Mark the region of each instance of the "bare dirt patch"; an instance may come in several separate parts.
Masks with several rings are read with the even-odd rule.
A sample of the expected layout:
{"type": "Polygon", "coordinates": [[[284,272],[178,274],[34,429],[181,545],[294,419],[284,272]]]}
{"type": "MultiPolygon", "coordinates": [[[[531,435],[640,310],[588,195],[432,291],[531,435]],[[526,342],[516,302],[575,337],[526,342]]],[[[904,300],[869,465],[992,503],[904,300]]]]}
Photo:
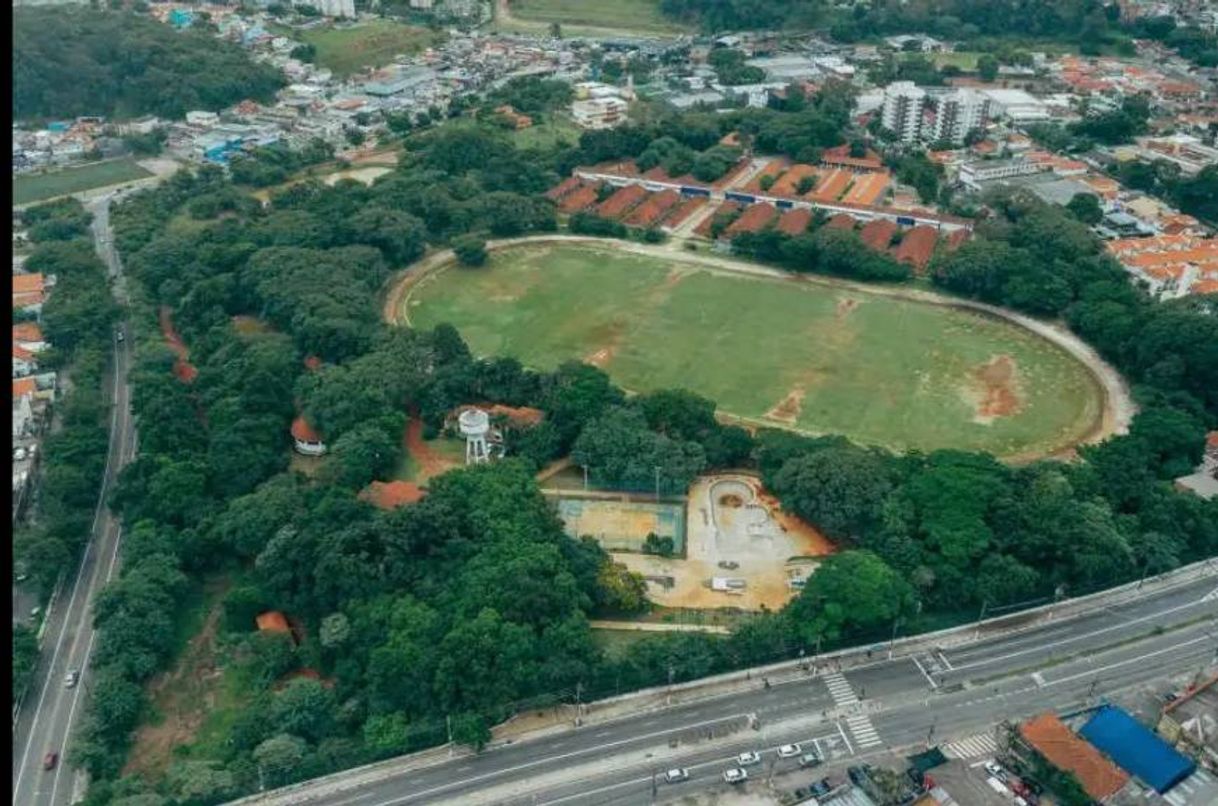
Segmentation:
{"type": "Polygon", "coordinates": [[[802,410],[802,402],[807,392],[802,384],[792,388],[782,400],[764,414],[765,418],[793,425],[797,420],[802,410]]]}
{"type": "Polygon", "coordinates": [[[597,349],[586,354],[582,360],[587,363],[602,369],[610,363],[616,354],[621,341],[624,329],[624,323],[614,322],[605,329],[605,334],[595,341],[600,345],[597,349]]]}
{"type": "Polygon", "coordinates": [[[189,351],[174,327],[172,320],[172,312],[169,306],[162,306],[159,310],[159,321],[162,333],[167,344],[177,357],[173,370],[174,375],[183,383],[191,383],[197,376],[198,372],[196,367],[189,363],[189,351]]]}
{"type": "Polygon", "coordinates": [[[421,419],[418,415],[412,414],[405,433],[404,442],[405,447],[410,456],[416,461],[419,467],[419,480],[424,481],[434,476],[439,475],[456,466],[433,450],[423,438],[423,424],[421,419]]]}
{"type": "Polygon", "coordinates": [[[718,502],[720,506],[734,509],[742,507],[744,503],[741,496],[733,494],[726,494],[719,497],[718,502]]]}
{"type": "Polygon", "coordinates": [[[232,323],[235,330],[242,335],[251,335],[270,332],[272,329],[269,324],[256,317],[245,315],[237,315],[232,317],[232,323]]]}
{"type": "Polygon", "coordinates": [[[975,369],[973,373],[976,401],[975,422],[988,423],[999,417],[1010,416],[1019,412],[1023,404],[1018,387],[1018,369],[1014,360],[1008,355],[998,355],[975,369]]]}
{"type": "Polygon", "coordinates": [[[838,320],[844,319],[852,313],[860,304],[857,299],[847,297],[838,300],[835,310],[835,315],[838,320]]]}
{"type": "Polygon", "coordinates": [[[124,775],[143,773],[154,779],[164,773],[174,759],[174,748],[191,742],[215,703],[216,694],[223,672],[217,665],[216,635],[218,622],[222,612],[221,598],[229,586],[229,581],[225,579],[210,583],[206,592],[209,600],[214,602],[208,613],[202,629],[188,644],[174,668],[155,677],[148,688],[149,698],[163,718],[158,724],[143,723],[137,731],[127,763],[123,770],[124,775]]]}

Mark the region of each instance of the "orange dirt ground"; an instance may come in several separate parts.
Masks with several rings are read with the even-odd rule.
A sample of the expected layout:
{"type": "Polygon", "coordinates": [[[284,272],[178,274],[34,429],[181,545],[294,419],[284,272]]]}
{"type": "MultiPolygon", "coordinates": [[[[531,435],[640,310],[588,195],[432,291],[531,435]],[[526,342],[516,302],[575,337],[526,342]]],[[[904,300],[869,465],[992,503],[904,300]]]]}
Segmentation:
{"type": "Polygon", "coordinates": [[[1017,392],[1016,365],[1009,355],[999,355],[974,370],[974,376],[981,390],[981,395],[977,407],[977,417],[986,420],[1015,414],[1021,409],[1022,402],[1017,392]]]}
{"type": "Polygon", "coordinates": [[[456,466],[436,453],[423,439],[423,424],[421,418],[412,413],[405,433],[404,444],[408,454],[419,464],[421,481],[440,474],[456,466]]]}
{"type": "Polygon", "coordinates": [[[162,333],[168,345],[178,358],[174,365],[173,370],[175,376],[184,383],[191,383],[197,376],[198,372],[196,367],[189,363],[189,351],[174,328],[169,306],[162,306],[159,310],[159,321],[162,333]]]}
{"type": "Polygon", "coordinates": [[[805,395],[805,391],[802,387],[798,386],[787,393],[785,397],[765,414],[766,418],[782,422],[795,423],[801,411],[802,401],[805,395]]]}

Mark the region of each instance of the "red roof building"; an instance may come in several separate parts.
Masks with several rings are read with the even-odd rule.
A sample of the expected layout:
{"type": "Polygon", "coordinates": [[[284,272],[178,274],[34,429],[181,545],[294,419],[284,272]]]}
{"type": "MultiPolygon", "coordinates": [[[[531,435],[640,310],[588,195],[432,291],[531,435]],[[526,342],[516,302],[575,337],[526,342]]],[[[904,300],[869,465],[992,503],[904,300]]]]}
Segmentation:
{"type": "Polygon", "coordinates": [[[581,186],[582,182],[578,177],[572,176],[545,192],[545,197],[553,201],[557,201],[576,189],[581,186]]]}
{"type": "Polygon", "coordinates": [[[1105,758],[1093,745],[1076,736],[1055,714],[1047,713],[1036,717],[1020,725],[1019,733],[1028,744],[1054,766],[1072,773],[1091,798],[1101,801],[1120,791],[1128,781],[1128,775],[1105,758]]]}
{"type": "Polygon", "coordinates": [[[302,414],[292,422],[290,431],[294,441],[294,447],[297,452],[307,456],[319,456],[324,454],[327,450],[321,436],[302,414]]]}
{"type": "Polygon", "coordinates": [[[680,200],[680,195],[676,190],[668,189],[657,193],[650,195],[628,215],[624,222],[627,226],[646,227],[651,227],[663,218],[680,200]]]}
{"type": "Polygon", "coordinates": [[[850,147],[847,143],[840,146],[828,149],[822,153],[821,164],[827,167],[845,168],[857,171],[878,171],[883,169],[883,163],[878,153],[871,149],[865,149],[864,155],[860,157],[854,157],[850,155],[850,147]]]}
{"type": "Polygon", "coordinates": [[[856,223],[854,218],[844,213],[840,213],[831,217],[825,224],[825,228],[838,230],[853,231],[856,223]]]}
{"type": "Polygon", "coordinates": [[[725,229],[723,235],[728,237],[747,232],[753,233],[761,231],[773,220],[777,213],[776,207],[769,203],[751,204],[732,224],[725,229]]]}
{"type": "Polygon", "coordinates": [[[805,208],[790,210],[782,214],[776,226],[778,230],[788,235],[794,236],[804,233],[810,224],[813,217],[812,210],[805,208]]]}
{"type": "Polygon", "coordinates": [[[560,212],[571,214],[585,210],[597,202],[598,194],[597,187],[590,185],[585,185],[564,196],[559,205],[560,212]]]}
{"type": "Polygon", "coordinates": [[[887,220],[880,219],[866,223],[860,231],[860,237],[867,246],[878,251],[887,251],[898,228],[896,224],[887,220]]]}
{"type": "Polygon", "coordinates": [[[919,272],[925,269],[930,260],[937,242],[938,234],[934,228],[927,226],[917,226],[906,232],[901,242],[894,251],[894,256],[898,261],[909,263],[919,272]]]}

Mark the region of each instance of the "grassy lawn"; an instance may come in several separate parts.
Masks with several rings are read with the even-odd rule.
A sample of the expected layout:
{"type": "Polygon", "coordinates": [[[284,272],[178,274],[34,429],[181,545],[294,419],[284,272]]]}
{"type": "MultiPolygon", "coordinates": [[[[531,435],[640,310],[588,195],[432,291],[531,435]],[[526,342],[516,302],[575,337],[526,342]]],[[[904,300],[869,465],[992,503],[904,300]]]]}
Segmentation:
{"type": "Polygon", "coordinates": [[[658,633],[624,629],[594,629],[591,631],[593,642],[611,659],[617,660],[622,658],[630,646],[658,633]]]}
{"type": "Polygon", "coordinates": [[[548,120],[528,128],[514,131],[512,137],[517,148],[528,148],[532,147],[549,148],[563,142],[570,145],[577,144],[580,136],[581,130],[574,122],[564,117],[553,116],[548,120]]]}
{"type": "Polygon", "coordinates": [[[547,24],[558,22],[565,30],[567,26],[573,26],[569,33],[578,34],[577,26],[588,26],[646,33],[671,33],[683,30],[682,25],[660,15],[660,0],[615,0],[609,3],[602,0],[514,0],[511,4],[511,15],[523,22],[547,24]]]}
{"type": "Polygon", "coordinates": [[[306,31],[290,31],[288,35],[315,46],[317,51],[316,64],[331,70],[338,76],[348,76],[368,67],[380,67],[390,63],[398,54],[413,54],[442,41],[443,35],[429,30],[385,19],[379,19],[349,27],[321,27],[306,31]]]}
{"type": "Polygon", "coordinates": [[[76,167],[57,170],[43,174],[25,174],[14,177],[12,181],[13,203],[19,205],[64,195],[146,178],[154,175],[141,167],[131,158],[120,158],[76,167]]]}
{"type": "Polygon", "coordinates": [[[953,52],[949,53],[937,53],[932,56],[933,62],[936,67],[942,67],[946,65],[953,65],[964,71],[972,71],[976,69],[977,61],[982,54],[975,52],[953,52]]]}
{"type": "Polygon", "coordinates": [[[801,283],[720,274],[673,259],[657,259],[584,247],[545,245],[497,252],[484,269],[448,268],[422,282],[405,301],[411,322],[426,329],[442,322],[454,323],[479,355],[512,355],[528,365],[549,370],[568,358],[584,359],[603,366],[619,384],[635,392],[682,386],[716,401],[722,410],[752,423],[847,435],[857,441],[902,450],[948,448],[988,451],[1003,457],[1060,450],[1086,434],[1100,415],[1101,400],[1097,384],[1082,365],[1048,342],[1013,325],[960,310],[801,283]]]}

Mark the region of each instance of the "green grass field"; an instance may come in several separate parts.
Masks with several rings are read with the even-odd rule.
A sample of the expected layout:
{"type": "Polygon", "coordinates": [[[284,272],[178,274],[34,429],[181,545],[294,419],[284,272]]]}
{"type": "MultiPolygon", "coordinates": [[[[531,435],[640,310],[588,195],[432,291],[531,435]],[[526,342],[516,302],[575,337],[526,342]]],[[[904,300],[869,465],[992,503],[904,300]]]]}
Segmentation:
{"type": "Polygon", "coordinates": [[[378,19],[350,27],[323,27],[305,31],[290,31],[287,35],[316,46],[316,64],[331,70],[338,76],[348,76],[368,67],[379,67],[389,64],[398,54],[413,54],[442,41],[443,35],[421,28],[385,19],[378,19]]]}
{"type": "Polygon", "coordinates": [[[561,143],[569,145],[574,145],[578,143],[581,130],[571,119],[564,117],[551,116],[551,118],[525,129],[513,131],[511,136],[517,148],[528,148],[532,147],[549,148],[561,143]]]}
{"type": "Polygon", "coordinates": [[[936,53],[931,56],[933,63],[938,67],[942,67],[946,65],[953,65],[964,71],[972,71],[976,69],[977,62],[982,53],[963,51],[961,52],[936,53]]]}
{"type": "Polygon", "coordinates": [[[602,0],[512,0],[511,15],[521,22],[548,25],[557,21],[565,30],[570,26],[568,33],[577,34],[579,25],[645,33],[671,33],[683,30],[681,25],[661,15],[659,0],[615,0],[609,3],[602,0]]]}
{"type": "Polygon", "coordinates": [[[149,177],[154,175],[138,165],[132,158],[121,158],[75,167],[62,169],[43,174],[25,174],[14,177],[12,181],[13,203],[19,205],[149,177]]]}
{"type": "Polygon", "coordinates": [[[901,450],[947,448],[983,450],[1010,457],[1053,452],[1088,434],[1101,412],[1101,392],[1086,368],[1050,343],[1014,325],[962,310],[810,284],[720,274],[686,263],[568,245],[538,245],[497,252],[481,270],[451,267],[425,279],[405,300],[410,321],[423,328],[448,321],[458,327],[476,353],[510,355],[531,366],[547,369],[574,357],[602,365],[618,383],[635,392],[682,386],[716,401],[722,411],[752,423],[791,427],[814,433],[841,433],[861,442],[901,450]]]}

